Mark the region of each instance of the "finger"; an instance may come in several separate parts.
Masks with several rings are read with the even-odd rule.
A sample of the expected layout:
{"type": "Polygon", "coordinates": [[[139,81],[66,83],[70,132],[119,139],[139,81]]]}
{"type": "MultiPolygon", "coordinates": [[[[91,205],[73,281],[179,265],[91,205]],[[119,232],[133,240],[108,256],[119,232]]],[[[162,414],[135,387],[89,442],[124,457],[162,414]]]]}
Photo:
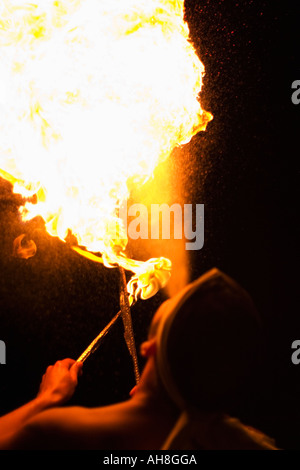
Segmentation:
{"type": "Polygon", "coordinates": [[[44,373],[43,378],[46,374],[50,374],[48,373],[52,370],[53,366],[51,365],[49,365],[46,370],[45,375],[44,373]]]}
{"type": "Polygon", "coordinates": [[[72,366],[76,361],[74,359],[66,358],[66,359],[59,361],[57,361],[56,365],[60,365],[67,368],[68,369],[70,369],[72,366]]]}
{"type": "Polygon", "coordinates": [[[78,376],[82,375],[82,370],[83,364],[80,362],[76,362],[75,360],[75,362],[72,366],[70,370],[70,374],[73,380],[77,383],[78,376]]]}
{"type": "MultiPolygon", "coordinates": [[[[76,361],[78,371],[78,375],[81,376],[83,373],[83,364],[82,362],[78,362],[76,361]]],[[[74,366],[75,365],[71,366],[74,367],[74,366]]]]}

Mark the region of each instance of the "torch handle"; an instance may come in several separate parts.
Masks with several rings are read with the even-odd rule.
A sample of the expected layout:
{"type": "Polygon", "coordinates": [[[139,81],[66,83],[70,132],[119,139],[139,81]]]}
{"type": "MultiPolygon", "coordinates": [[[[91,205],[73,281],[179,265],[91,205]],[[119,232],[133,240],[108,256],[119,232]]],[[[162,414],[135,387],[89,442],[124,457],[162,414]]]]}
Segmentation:
{"type": "Polygon", "coordinates": [[[119,266],[120,276],[120,302],[121,312],[124,328],[124,335],[125,341],[127,345],[128,350],[132,358],[136,383],[138,385],[140,378],[138,362],[134,336],[132,321],[130,307],[130,303],[128,298],[127,285],[126,280],[125,271],[123,267],[119,266]]]}
{"type": "Polygon", "coordinates": [[[94,353],[97,350],[101,343],[103,339],[109,331],[111,328],[116,322],[121,315],[121,309],[105,327],[99,334],[90,344],[86,349],[79,357],[76,362],[83,362],[88,358],[90,354],[94,353]]]}

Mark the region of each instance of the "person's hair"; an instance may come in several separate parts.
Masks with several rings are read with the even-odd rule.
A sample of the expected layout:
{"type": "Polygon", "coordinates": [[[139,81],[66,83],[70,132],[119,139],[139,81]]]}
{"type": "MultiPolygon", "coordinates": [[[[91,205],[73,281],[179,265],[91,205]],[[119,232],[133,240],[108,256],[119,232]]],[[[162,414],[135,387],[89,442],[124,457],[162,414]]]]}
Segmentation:
{"type": "Polygon", "coordinates": [[[248,293],[229,277],[215,268],[203,282],[200,277],[177,303],[164,323],[158,336],[158,346],[157,361],[159,374],[166,389],[170,396],[180,407],[191,406],[207,411],[219,411],[233,412],[244,398],[256,363],[260,340],[260,319],[253,302],[248,293]]]}

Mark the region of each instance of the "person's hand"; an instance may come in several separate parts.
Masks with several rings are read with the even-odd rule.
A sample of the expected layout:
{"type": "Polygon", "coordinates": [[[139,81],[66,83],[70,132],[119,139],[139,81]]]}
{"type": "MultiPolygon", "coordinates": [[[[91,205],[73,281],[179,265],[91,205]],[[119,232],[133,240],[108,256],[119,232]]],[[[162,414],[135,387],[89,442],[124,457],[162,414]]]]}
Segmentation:
{"type": "Polygon", "coordinates": [[[53,366],[49,366],[42,378],[42,379],[37,397],[38,398],[47,403],[48,406],[56,406],[64,403],[72,397],[78,382],[78,377],[82,372],[82,368],[83,364],[72,359],[66,359],[56,362],[53,366]]]}

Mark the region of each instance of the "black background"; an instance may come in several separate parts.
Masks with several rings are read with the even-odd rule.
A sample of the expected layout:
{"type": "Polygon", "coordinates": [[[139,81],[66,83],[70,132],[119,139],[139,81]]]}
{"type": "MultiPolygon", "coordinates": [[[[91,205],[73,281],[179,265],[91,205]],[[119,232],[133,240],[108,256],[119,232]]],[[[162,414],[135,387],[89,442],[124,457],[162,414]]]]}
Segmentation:
{"type": "MultiPolygon", "coordinates": [[[[300,77],[300,62],[297,58],[299,7],[290,2],[186,0],[186,16],[194,45],[206,68],[206,73],[201,100],[204,108],[215,116],[205,133],[200,133],[188,144],[189,160],[185,160],[186,153],[176,152],[173,159],[174,172],[181,175],[187,203],[205,203],[205,244],[202,250],[192,253],[189,269],[193,279],[213,266],[217,266],[240,282],[252,295],[261,313],[265,327],[265,345],[256,381],[253,385],[253,399],[245,405],[244,420],[272,435],[281,448],[300,449],[299,414],[298,398],[300,394],[300,367],[291,363],[291,343],[300,336],[298,292],[297,209],[298,136],[300,107],[291,103],[291,83],[300,77]]],[[[5,413],[35,396],[43,372],[48,365],[64,357],[77,357],[118,309],[118,271],[107,269],[79,257],[64,244],[46,234],[39,219],[23,225],[18,216],[18,198],[12,195],[10,185],[0,180],[0,339],[6,342],[8,364],[0,366],[0,414],[5,413]],[[26,261],[11,257],[12,241],[21,233],[26,233],[34,239],[38,247],[36,256],[26,261]]],[[[88,406],[98,406],[127,398],[134,381],[132,369],[119,324],[111,333],[99,351],[86,362],[83,376],[71,402],[88,406]]],[[[165,295],[161,293],[153,299],[139,304],[133,313],[137,345],[145,338],[151,317],[165,295]]]]}

